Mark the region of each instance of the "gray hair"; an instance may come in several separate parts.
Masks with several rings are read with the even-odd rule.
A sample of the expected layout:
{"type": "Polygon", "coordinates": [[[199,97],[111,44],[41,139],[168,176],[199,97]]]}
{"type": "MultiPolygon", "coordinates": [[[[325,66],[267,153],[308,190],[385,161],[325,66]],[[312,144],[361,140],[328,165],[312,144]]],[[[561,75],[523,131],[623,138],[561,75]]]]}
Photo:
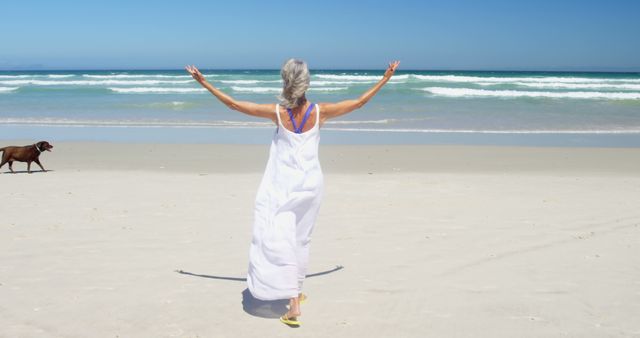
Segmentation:
{"type": "Polygon", "coordinates": [[[283,87],[282,92],[278,97],[280,104],[286,108],[294,108],[304,103],[306,99],[305,94],[310,84],[310,75],[307,65],[304,61],[297,59],[289,59],[283,64],[281,71],[281,76],[283,80],[283,87]]]}

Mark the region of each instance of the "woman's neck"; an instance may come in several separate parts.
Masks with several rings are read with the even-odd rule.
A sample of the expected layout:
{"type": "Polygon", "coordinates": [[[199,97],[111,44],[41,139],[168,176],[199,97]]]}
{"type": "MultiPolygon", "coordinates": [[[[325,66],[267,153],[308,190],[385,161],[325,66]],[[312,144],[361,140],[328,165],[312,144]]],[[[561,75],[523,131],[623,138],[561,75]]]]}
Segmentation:
{"type": "Polygon", "coordinates": [[[304,110],[307,100],[305,96],[304,96],[300,98],[300,100],[301,102],[295,107],[291,111],[295,114],[293,115],[297,115],[304,110]]]}

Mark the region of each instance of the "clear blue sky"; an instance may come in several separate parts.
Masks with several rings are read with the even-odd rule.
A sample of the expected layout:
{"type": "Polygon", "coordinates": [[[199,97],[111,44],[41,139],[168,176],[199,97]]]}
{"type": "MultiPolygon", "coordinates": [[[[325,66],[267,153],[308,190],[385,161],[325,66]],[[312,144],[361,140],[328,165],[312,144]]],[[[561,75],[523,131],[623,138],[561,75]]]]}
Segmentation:
{"type": "Polygon", "coordinates": [[[3,0],[0,4],[0,69],[23,68],[69,69],[142,68],[179,68],[188,62],[206,68],[278,68],[287,57],[305,58],[312,68],[382,68],[390,59],[400,59],[404,69],[482,69],[623,70],[640,71],[640,0],[533,0],[367,1],[276,1],[161,1],[69,1],[3,0]]]}

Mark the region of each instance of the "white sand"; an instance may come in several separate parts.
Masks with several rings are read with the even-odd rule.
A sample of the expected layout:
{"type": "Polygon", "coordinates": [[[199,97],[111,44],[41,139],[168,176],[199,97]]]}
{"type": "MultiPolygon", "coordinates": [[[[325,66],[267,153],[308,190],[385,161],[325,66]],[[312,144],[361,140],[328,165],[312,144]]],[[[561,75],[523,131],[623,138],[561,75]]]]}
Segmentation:
{"type": "MultiPolygon", "coordinates": [[[[640,335],[640,149],[585,149],[416,146],[322,147],[321,160],[325,169],[326,193],[312,244],[310,274],[345,266],[341,270],[306,279],[305,288],[310,300],[303,305],[302,328],[292,330],[275,320],[251,315],[243,310],[243,281],[207,277],[243,278],[246,273],[253,201],[267,156],[268,146],[163,145],[70,143],[54,145],[54,152],[41,155],[47,173],[0,175],[0,337],[492,337],[603,337],[640,335]]],[[[276,315],[267,309],[250,302],[249,309],[264,315],[276,315]]],[[[15,162],[14,169],[24,170],[26,165],[15,162]]]]}

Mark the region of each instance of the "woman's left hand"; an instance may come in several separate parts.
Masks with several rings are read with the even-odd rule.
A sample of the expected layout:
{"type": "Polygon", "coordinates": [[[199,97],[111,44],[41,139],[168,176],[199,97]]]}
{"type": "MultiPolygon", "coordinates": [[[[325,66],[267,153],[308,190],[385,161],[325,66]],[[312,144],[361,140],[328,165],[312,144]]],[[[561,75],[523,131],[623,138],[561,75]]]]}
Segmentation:
{"type": "Polygon", "coordinates": [[[190,66],[186,66],[185,68],[190,74],[194,79],[200,83],[206,82],[206,80],[202,73],[194,66],[192,65],[190,66]]]}
{"type": "Polygon", "coordinates": [[[385,72],[384,77],[387,78],[391,78],[394,74],[400,63],[400,61],[392,61],[394,62],[390,62],[388,68],[385,72]]]}

